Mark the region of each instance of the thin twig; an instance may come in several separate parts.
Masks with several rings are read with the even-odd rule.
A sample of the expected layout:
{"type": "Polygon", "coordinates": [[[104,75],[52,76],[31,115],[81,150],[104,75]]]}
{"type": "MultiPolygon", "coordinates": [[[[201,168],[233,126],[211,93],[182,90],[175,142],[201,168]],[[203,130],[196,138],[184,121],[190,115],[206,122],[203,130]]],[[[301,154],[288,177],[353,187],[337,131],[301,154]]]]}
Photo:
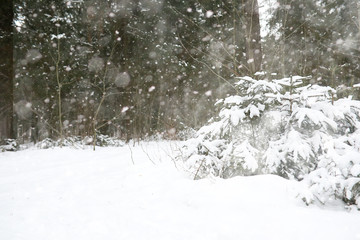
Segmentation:
{"type": "Polygon", "coordinates": [[[145,151],[142,145],[143,144],[139,144],[142,150],[147,156],[150,161],[155,165],[156,165],[154,161],[150,158],[149,154],[145,151]]]}
{"type": "Polygon", "coordinates": [[[201,163],[195,174],[194,179],[195,181],[197,177],[201,167],[202,167],[204,162],[205,162],[206,158],[204,158],[201,163]]]}
{"type": "Polygon", "coordinates": [[[131,148],[129,144],[127,144],[130,150],[131,155],[131,159],[134,166],[135,164],[133,157],[133,153],[131,148]]]}

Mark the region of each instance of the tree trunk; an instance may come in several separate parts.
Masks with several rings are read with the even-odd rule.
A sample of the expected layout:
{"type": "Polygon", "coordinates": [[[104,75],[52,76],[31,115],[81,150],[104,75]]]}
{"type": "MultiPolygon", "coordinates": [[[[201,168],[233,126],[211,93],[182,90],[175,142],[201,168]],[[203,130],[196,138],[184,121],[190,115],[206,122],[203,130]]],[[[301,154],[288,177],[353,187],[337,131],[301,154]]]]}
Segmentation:
{"type": "Polygon", "coordinates": [[[246,40],[246,58],[248,65],[249,70],[251,74],[261,70],[262,58],[261,40],[260,31],[259,11],[258,0],[243,0],[244,6],[244,13],[246,29],[245,42],[246,40]]]}
{"type": "Polygon", "coordinates": [[[0,39],[0,140],[8,138],[15,138],[14,134],[13,123],[13,37],[12,33],[13,11],[13,5],[11,0],[3,0],[0,4],[0,36],[2,36],[0,39]]]}

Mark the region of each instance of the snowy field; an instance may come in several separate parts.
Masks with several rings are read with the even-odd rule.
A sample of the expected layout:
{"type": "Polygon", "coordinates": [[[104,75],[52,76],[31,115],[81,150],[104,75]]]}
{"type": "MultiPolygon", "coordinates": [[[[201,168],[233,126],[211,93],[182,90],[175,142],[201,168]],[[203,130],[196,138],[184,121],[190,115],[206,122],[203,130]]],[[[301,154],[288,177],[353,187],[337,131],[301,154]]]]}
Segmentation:
{"type": "Polygon", "coordinates": [[[341,206],[322,207],[316,206],[307,207],[298,199],[294,197],[301,186],[297,183],[288,181],[276,176],[237,177],[229,180],[217,179],[207,179],[194,181],[182,171],[180,165],[176,168],[171,158],[177,148],[176,142],[153,142],[115,148],[98,148],[95,152],[90,149],[57,148],[44,150],[32,149],[16,152],[0,153],[0,240],[7,240],[120,240],[127,239],[206,240],[217,239],[221,240],[234,239],[318,239],[360,239],[360,212],[355,210],[347,211],[341,206]]]}

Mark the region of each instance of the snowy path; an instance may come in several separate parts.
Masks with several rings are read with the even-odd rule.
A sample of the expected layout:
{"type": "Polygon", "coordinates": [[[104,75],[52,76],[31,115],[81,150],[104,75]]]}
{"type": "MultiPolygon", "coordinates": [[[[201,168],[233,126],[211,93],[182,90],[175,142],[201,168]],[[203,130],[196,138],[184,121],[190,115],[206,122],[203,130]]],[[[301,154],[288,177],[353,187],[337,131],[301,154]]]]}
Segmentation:
{"type": "Polygon", "coordinates": [[[138,146],[117,148],[99,148],[94,152],[90,150],[60,149],[39,150],[31,149],[14,153],[0,153],[0,240],[83,240],[140,239],[193,240],[262,239],[360,239],[360,211],[347,212],[338,209],[326,210],[314,206],[306,207],[292,197],[296,184],[274,176],[239,177],[228,180],[212,179],[193,181],[175,167],[168,155],[175,147],[175,143],[142,143],[143,149],[138,146]],[[150,159],[157,164],[152,164],[150,159]]]}

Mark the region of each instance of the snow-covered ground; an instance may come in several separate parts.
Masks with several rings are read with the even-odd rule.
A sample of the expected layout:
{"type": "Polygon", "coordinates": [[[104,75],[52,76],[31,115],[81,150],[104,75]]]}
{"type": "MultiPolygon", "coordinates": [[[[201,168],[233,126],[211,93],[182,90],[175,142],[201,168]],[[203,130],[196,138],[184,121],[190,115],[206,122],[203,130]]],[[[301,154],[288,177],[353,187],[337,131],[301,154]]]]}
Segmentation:
{"type": "Polygon", "coordinates": [[[168,240],[253,239],[348,239],[360,239],[360,212],[353,210],[348,212],[339,207],[330,207],[306,206],[298,199],[294,197],[300,184],[270,175],[250,177],[238,177],[226,180],[220,179],[208,179],[193,181],[182,171],[176,168],[170,157],[177,148],[176,142],[153,142],[115,148],[98,148],[95,152],[90,149],[57,148],[44,150],[32,149],[16,152],[0,153],[0,240],[81,240],[164,239],[168,240]]]}

